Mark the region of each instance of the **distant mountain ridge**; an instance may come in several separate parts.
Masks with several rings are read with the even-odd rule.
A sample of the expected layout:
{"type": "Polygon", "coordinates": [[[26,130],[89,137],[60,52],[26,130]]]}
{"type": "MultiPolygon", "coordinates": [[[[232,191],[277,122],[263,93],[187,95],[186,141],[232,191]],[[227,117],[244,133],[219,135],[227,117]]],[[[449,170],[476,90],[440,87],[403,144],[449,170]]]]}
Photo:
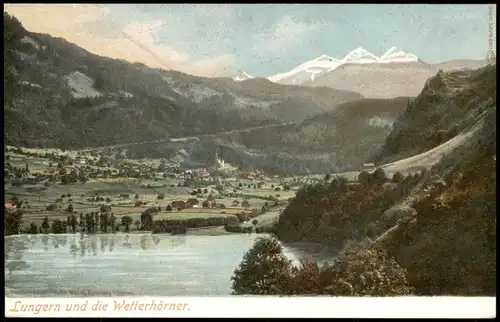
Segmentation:
{"type": "MultiPolygon", "coordinates": [[[[324,54],[310,61],[308,61],[298,66],[287,72],[269,76],[268,79],[274,82],[285,83],[290,83],[289,78],[301,73],[309,74],[309,80],[314,80],[315,77],[327,72],[334,70],[344,64],[365,64],[382,63],[405,62],[414,62],[418,61],[418,57],[413,54],[405,52],[394,47],[392,47],[379,57],[371,53],[362,47],[358,47],[347,54],[344,58],[340,59],[334,58],[328,55],[324,54]]],[[[291,83],[300,84],[300,78],[291,83]]]]}
{"type": "MultiPolygon", "coordinates": [[[[432,77],[440,70],[447,71],[461,69],[476,69],[486,66],[486,60],[472,60],[460,59],[434,64],[423,62],[416,54],[410,53],[393,46],[380,56],[376,56],[362,47],[357,48],[349,52],[344,58],[340,59],[324,54],[303,63],[288,71],[267,77],[270,81],[281,84],[315,87],[326,87],[358,92],[367,98],[394,98],[402,96],[415,96],[419,94],[428,78],[432,77]]],[[[238,81],[247,80],[252,77],[245,73],[239,73],[234,79],[238,81]]]]}

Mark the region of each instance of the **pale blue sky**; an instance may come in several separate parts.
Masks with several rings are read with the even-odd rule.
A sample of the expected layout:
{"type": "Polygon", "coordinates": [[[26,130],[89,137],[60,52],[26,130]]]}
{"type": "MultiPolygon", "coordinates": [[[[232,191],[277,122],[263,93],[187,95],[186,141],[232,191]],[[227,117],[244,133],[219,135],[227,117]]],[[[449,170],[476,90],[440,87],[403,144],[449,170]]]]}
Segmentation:
{"type": "MultiPolygon", "coordinates": [[[[360,46],[380,57],[391,45],[415,54],[425,62],[434,63],[455,59],[484,59],[488,48],[488,5],[397,5],[287,4],[118,4],[114,5],[101,5],[107,7],[97,19],[82,19],[78,26],[79,32],[106,39],[123,38],[121,30],[147,46],[161,58],[163,66],[199,74],[229,74],[241,69],[254,76],[267,76],[288,70],[307,60],[326,54],[341,59],[351,50],[360,46]]],[[[116,43],[116,57],[124,52],[116,43]]],[[[123,59],[134,60],[135,55],[131,54],[123,59]]],[[[92,47],[82,41],[82,47],[92,47]]],[[[101,54],[111,55],[103,49],[101,54]]],[[[77,38],[68,40],[78,43],[77,38]]],[[[98,49],[86,48],[94,52],[98,49]]],[[[146,63],[151,64],[151,56],[146,63]]]]}

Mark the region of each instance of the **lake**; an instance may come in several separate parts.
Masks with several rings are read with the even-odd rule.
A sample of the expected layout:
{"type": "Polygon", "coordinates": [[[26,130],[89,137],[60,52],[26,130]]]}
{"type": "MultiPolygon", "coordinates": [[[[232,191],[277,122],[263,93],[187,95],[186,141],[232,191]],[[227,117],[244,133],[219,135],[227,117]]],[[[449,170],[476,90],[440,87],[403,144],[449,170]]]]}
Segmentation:
{"type": "MultiPolygon", "coordinates": [[[[231,277],[246,251],[251,248],[256,238],[263,235],[251,234],[238,234],[218,236],[189,236],[154,235],[147,234],[97,234],[93,235],[75,234],[21,235],[4,237],[5,249],[5,289],[7,297],[62,297],[103,296],[225,296],[231,293],[231,277]]],[[[285,247],[285,255],[296,263],[301,250],[291,247],[285,247]]]]}

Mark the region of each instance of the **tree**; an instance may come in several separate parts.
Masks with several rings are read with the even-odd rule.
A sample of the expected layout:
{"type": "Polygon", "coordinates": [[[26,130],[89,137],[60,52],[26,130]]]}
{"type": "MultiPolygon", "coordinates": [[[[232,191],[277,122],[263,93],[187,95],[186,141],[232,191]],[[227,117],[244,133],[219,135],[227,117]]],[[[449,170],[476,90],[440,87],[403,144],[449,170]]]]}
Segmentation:
{"type": "Polygon", "coordinates": [[[168,206],[167,204],[166,211],[168,212],[172,211],[172,208],[170,204],[168,206]]]}
{"type": "Polygon", "coordinates": [[[242,295],[246,294],[259,295],[267,295],[290,294],[290,286],[293,279],[293,275],[292,263],[284,256],[282,247],[278,240],[272,237],[268,238],[259,237],[252,248],[245,254],[242,261],[234,272],[231,278],[232,282],[233,295],[242,295]]]}
{"type": "Polygon", "coordinates": [[[72,233],[76,233],[77,221],[76,215],[72,214],[69,216],[69,219],[68,226],[72,228],[71,229],[72,233]]]}
{"type": "Polygon", "coordinates": [[[116,228],[116,218],[112,212],[109,218],[108,223],[108,224],[111,229],[112,232],[114,232],[116,228]]]}
{"type": "Polygon", "coordinates": [[[4,216],[5,234],[8,235],[16,235],[20,233],[20,228],[23,222],[23,212],[20,210],[18,210],[14,212],[4,212],[4,216]]]}
{"type": "Polygon", "coordinates": [[[324,181],[329,182],[331,178],[331,175],[330,174],[326,174],[324,178],[324,181]]]}
{"type": "Polygon", "coordinates": [[[108,202],[109,204],[112,200],[108,197],[106,199],[107,204],[108,202]]]}
{"type": "Polygon", "coordinates": [[[328,294],[339,296],[394,296],[411,294],[414,289],[408,283],[406,270],[399,266],[393,257],[389,257],[386,252],[380,251],[364,249],[346,252],[341,258],[336,266],[332,267],[331,284],[327,289],[328,294]]]}
{"type": "Polygon", "coordinates": [[[42,225],[41,226],[44,234],[48,233],[48,232],[50,228],[48,217],[45,217],[42,222],[42,225]]]}
{"type": "Polygon", "coordinates": [[[373,177],[374,182],[378,184],[382,184],[386,182],[388,180],[385,174],[385,171],[381,168],[377,168],[374,172],[372,177],[373,177]]]}
{"type": "Polygon", "coordinates": [[[200,188],[199,188],[195,191],[197,191],[197,194],[201,194],[202,193],[202,189],[200,188]]]}
{"type": "Polygon", "coordinates": [[[208,189],[206,187],[203,191],[204,194],[207,194],[208,193],[208,189]]]}
{"type": "Polygon", "coordinates": [[[108,212],[105,212],[100,214],[100,228],[101,232],[106,232],[108,231],[109,223],[110,216],[108,212]]]}
{"type": "Polygon", "coordinates": [[[253,225],[257,225],[258,224],[258,220],[256,219],[255,218],[252,222],[253,225]]]}
{"type": "Polygon", "coordinates": [[[84,232],[85,228],[85,223],[83,215],[83,213],[80,213],[79,220],[79,226],[80,232],[84,232]]]}
{"type": "Polygon", "coordinates": [[[144,230],[151,230],[152,226],[152,221],[153,223],[152,216],[152,212],[146,210],[145,212],[141,214],[141,223],[144,230]]]}
{"type": "Polygon", "coordinates": [[[368,172],[362,171],[358,176],[358,181],[361,185],[366,186],[370,185],[372,181],[372,177],[368,172]]]}
{"type": "Polygon", "coordinates": [[[157,197],[158,200],[163,200],[165,197],[165,195],[163,194],[159,194],[157,197]]]}
{"type": "Polygon", "coordinates": [[[38,234],[38,229],[37,225],[33,222],[31,222],[29,230],[30,235],[31,234],[38,234]]]}
{"type": "Polygon", "coordinates": [[[125,225],[125,232],[129,232],[130,226],[132,224],[133,220],[130,216],[126,216],[126,215],[121,217],[121,223],[124,227],[125,225]]]}
{"type": "Polygon", "coordinates": [[[240,204],[245,208],[251,207],[250,206],[250,201],[249,203],[248,199],[246,199],[240,204]]]}
{"type": "Polygon", "coordinates": [[[73,208],[72,204],[69,204],[67,208],[67,212],[72,213],[74,209],[73,208]]]}
{"type": "Polygon", "coordinates": [[[207,200],[206,200],[202,202],[202,207],[205,208],[209,208],[210,206],[210,202],[207,200]]]}
{"type": "Polygon", "coordinates": [[[398,171],[399,172],[394,173],[392,179],[392,180],[394,183],[398,183],[402,181],[404,178],[403,174],[402,173],[398,171]]]}

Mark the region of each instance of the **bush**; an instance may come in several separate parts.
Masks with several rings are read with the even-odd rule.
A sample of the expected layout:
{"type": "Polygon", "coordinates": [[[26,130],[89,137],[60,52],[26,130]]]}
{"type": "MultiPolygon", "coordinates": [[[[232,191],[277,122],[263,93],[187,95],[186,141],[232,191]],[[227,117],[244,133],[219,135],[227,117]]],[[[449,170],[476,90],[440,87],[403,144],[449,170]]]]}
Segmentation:
{"type": "Polygon", "coordinates": [[[372,180],[372,176],[367,172],[363,171],[358,176],[358,182],[362,185],[366,186],[370,184],[371,184],[372,180]]]}
{"type": "Polygon", "coordinates": [[[402,173],[401,172],[397,172],[393,174],[392,181],[395,183],[399,183],[403,181],[404,177],[402,173]]]}
{"type": "Polygon", "coordinates": [[[414,293],[407,280],[407,272],[397,264],[394,258],[390,257],[384,252],[372,250],[362,250],[346,252],[333,266],[326,266],[320,267],[317,263],[303,261],[298,268],[292,266],[290,261],[286,259],[278,241],[273,238],[259,238],[251,249],[247,252],[232,278],[233,284],[233,294],[286,295],[314,295],[327,294],[337,296],[395,296],[408,295],[414,293]]]}
{"type": "Polygon", "coordinates": [[[373,177],[374,182],[378,184],[382,184],[386,182],[387,182],[387,178],[385,174],[385,171],[381,168],[377,168],[374,172],[372,177],[373,177]]]}
{"type": "Polygon", "coordinates": [[[256,241],[253,247],[247,252],[231,278],[232,282],[233,295],[251,294],[256,295],[267,295],[290,294],[290,286],[293,280],[292,274],[293,270],[291,261],[284,256],[282,247],[276,238],[264,238],[260,237],[256,241]]]}
{"type": "Polygon", "coordinates": [[[384,252],[373,250],[360,250],[349,252],[342,256],[340,260],[335,267],[331,269],[332,273],[331,284],[324,289],[329,294],[339,296],[394,296],[412,294],[414,289],[408,283],[406,270],[399,266],[395,259],[389,256],[384,252]]]}

